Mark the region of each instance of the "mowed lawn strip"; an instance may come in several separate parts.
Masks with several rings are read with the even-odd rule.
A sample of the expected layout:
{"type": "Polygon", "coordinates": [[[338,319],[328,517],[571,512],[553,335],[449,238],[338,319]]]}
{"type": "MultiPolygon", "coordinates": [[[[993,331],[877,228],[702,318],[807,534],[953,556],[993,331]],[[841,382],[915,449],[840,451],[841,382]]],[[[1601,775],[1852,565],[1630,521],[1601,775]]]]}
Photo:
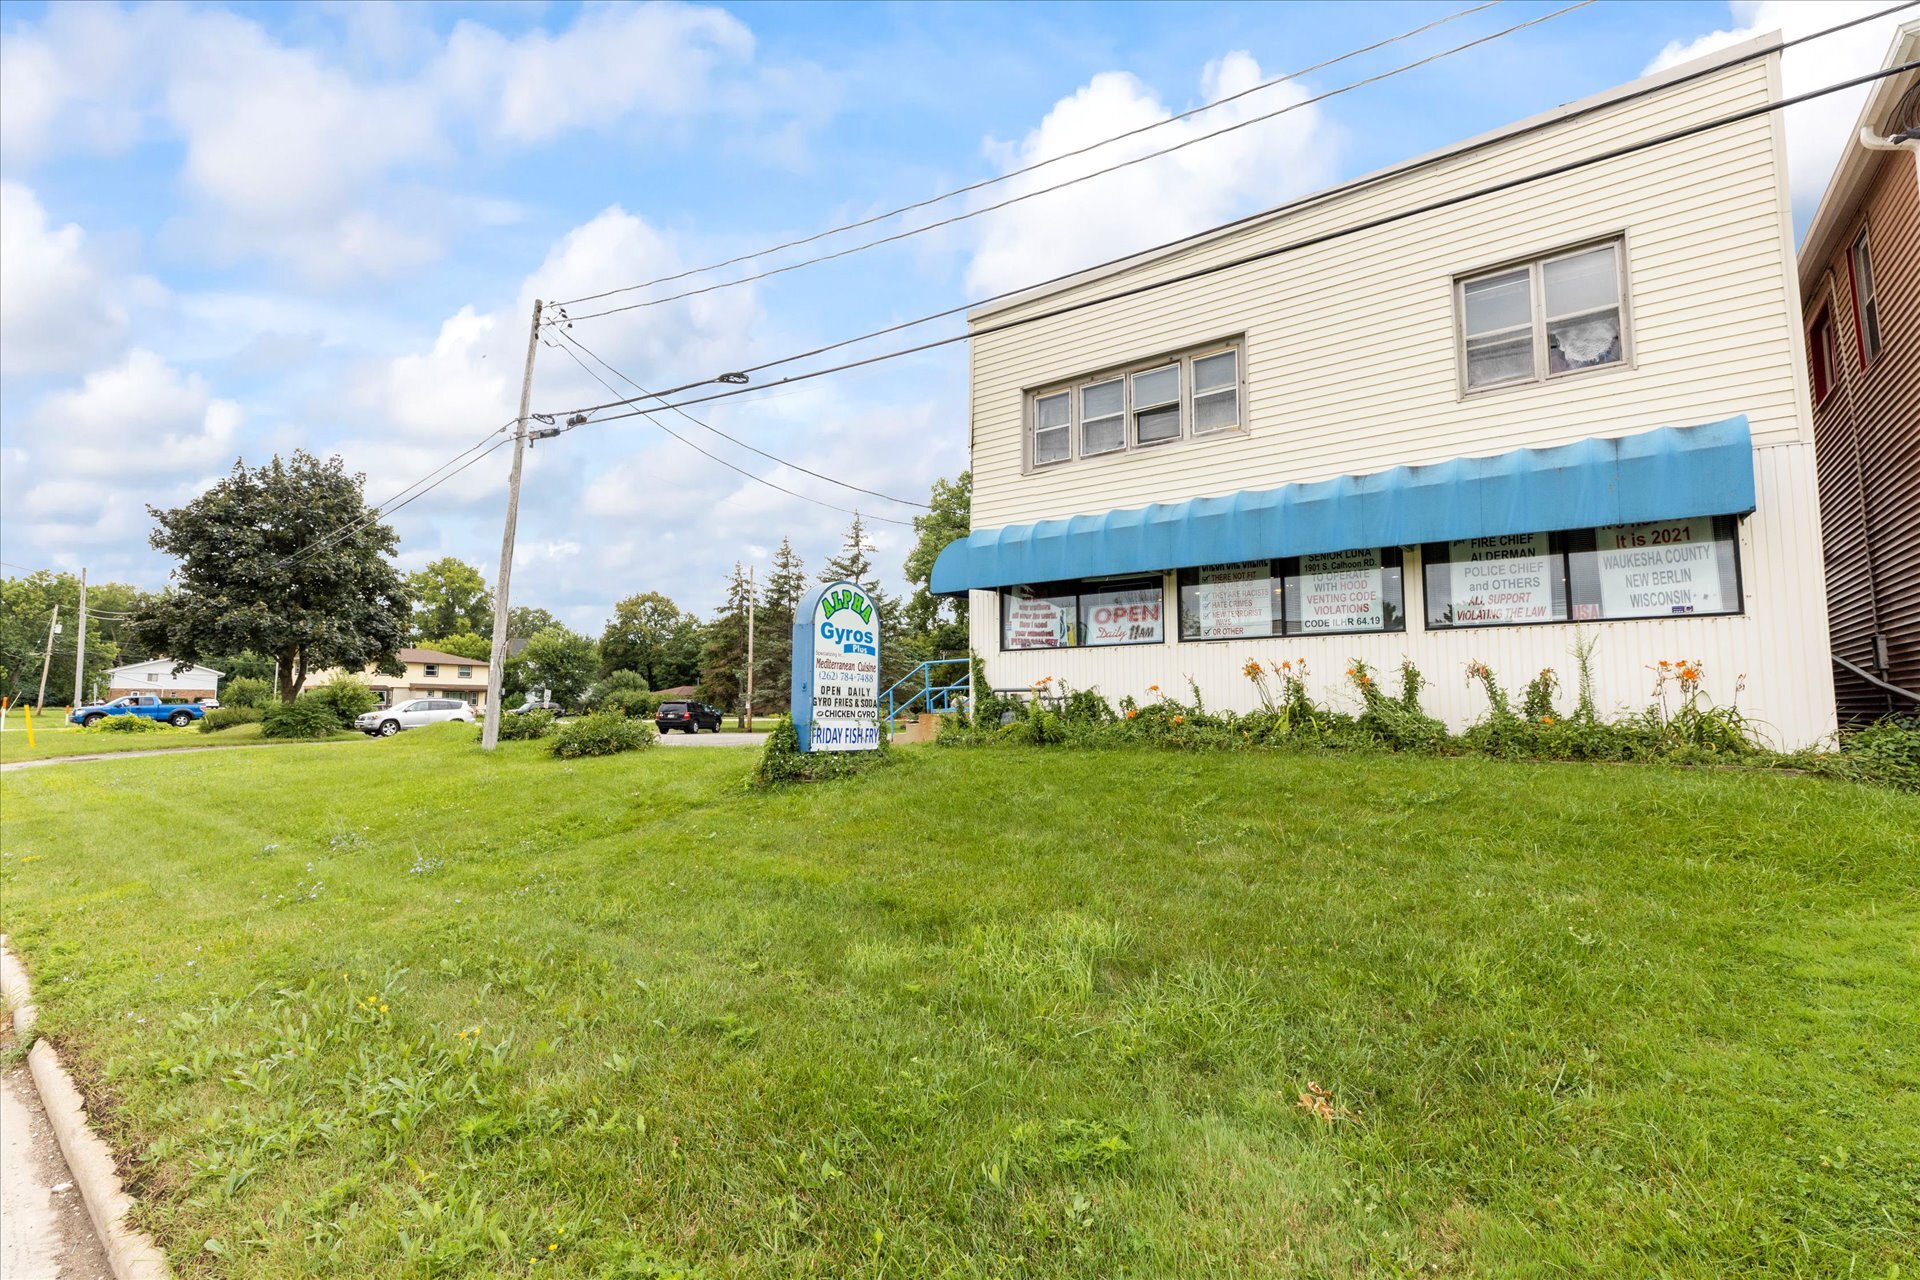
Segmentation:
{"type": "Polygon", "coordinates": [[[483,755],[451,725],[351,751],[209,755],[31,771],[4,778],[5,925],[37,980],[43,1026],[109,1105],[111,1140],[136,1157],[143,1216],[185,1275],[1227,1276],[1319,1274],[1589,1275],[1886,1274],[1920,1245],[1920,908],[1914,873],[1920,798],[1864,787],[1769,774],[1385,758],[918,750],[863,778],[763,795],[744,788],[753,749],[663,752],[561,764],[531,742],[483,755]]]}

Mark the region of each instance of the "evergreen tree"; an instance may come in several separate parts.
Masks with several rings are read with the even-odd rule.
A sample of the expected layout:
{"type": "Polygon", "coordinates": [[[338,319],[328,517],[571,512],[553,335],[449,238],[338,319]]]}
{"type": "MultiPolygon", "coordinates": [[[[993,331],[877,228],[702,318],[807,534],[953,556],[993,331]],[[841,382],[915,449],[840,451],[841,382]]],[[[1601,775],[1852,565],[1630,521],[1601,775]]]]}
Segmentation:
{"type": "Polygon", "coordinates": [[[867,539],[864,523],[856,511],[840,555],[830,558],[818,581],[824,584],[845,580],[856,583],[866,590],[873,603],[882,628],[881,651],[881,689],[884,690],[917,662],[916,649],[912,644],[901,645],[898,640],[903,634],[898,603],[880,587],[873,567],[872,554],[876,547],[867,539]]]}
{"type": "Polygon", "coordinates": [[[729,578],[726,603],[705,630],[705,642],[701,651],[700,684],[706,700],[724,709],[738,710],[744,707],[744,689],[748,646],[747,641],[752,588],[743,566],[737,561],[729,578]]]}
{"type": "Polygon", "coordinates": [[[799,604],[806,592],[807,582],[802,559],[793,550],[788,539],[783,538],[762,591],[756,618],[756,706],[776,715],[788,707],[791,696],[792,627],[799,604]]]}

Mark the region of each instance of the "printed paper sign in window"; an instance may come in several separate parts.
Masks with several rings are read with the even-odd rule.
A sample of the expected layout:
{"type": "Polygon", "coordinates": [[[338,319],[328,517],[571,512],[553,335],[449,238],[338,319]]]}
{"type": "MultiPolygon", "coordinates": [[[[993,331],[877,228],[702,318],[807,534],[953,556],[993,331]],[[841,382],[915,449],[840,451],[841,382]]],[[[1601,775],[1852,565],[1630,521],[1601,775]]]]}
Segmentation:
{"type": "Polygon", "coordinates": [[[1036,593],[1033,587],[1014,587],[1003,596],[1005,647],[1009,649],[1058,648],[1074,644],[1076,597],[1070,594],[1056,597],[1036,593]]]}
{"type": "Polygon", "coordinates": [[[1084,628],[1083,645],[1107,645],[1160,642],[1162,638],[1163,590],[1159,584],[1111,590],[1085,590],[1079,597],[1084,628]]]}
{"type": "MultiPolygon", "coordinates": [[[[1609,619],[1727,612],[1733,607],[1724,597],[1720,558],[1711,516],[1694,519],[1602,527],[1594,530],[1594,554],[1600,589],[1600,615],[1609,619]]],[[[1588,613],[1584,604],[1576,613],[1588,613]]]]}
{"type": "Polygon", "coordinates": [[[1448,549],[1452,625],[1516,624],[1557,621],[1553,586],[1561,571],[1559,557],[1552,553],[1547,533],[1533,533],[1454,541],[1448,549]]]}
{"type": "Polygon", "coordinates": [[[1214,639],[1272,635],[1273,631],[1273,585],[1270,562],[1262,561],[1203,566],[1198,569],[1194,599],[1197,629],[1188,639],[1214,639]]]}
{"type": "Polygon", "coordinates": [[[1377,548],[1304,556],[1300,557],[1299,632],[1304,634],[1383,629],[1385,625],[1384,579],[1381,552],[1377,548]]]}

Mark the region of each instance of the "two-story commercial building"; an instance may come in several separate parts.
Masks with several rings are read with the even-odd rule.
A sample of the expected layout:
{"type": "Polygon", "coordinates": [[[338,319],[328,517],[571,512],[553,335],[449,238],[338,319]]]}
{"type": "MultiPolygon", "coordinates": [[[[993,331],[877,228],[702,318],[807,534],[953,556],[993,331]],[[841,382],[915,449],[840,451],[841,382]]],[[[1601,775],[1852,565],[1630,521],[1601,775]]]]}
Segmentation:
{"type": "MultiPolygon", "coordinates": [[[[398,650],[398,657],[407,670],[402,677],[389,676],[370,669],[359,674],[380,697],[384,706],[393,706],[412,698],[427,697],[456,699],[485,710],[488,669],[488,662],[425,648],[409,647],[398,650]]],[[[308,679],[309,688],[341,678],[344,673],[337,668],[315,673],[308,679]]]]}
{"type": "Polygon", "coordinates": [[[971,314],[972,533],[938,558],[932,589],[970,592],[973,642],[995,687],[1023,687],[1048,676],[1116,698],[1196,682],[1210,706],[1252,708],[1245,663],[1306,659],[1317,696],[1336,700],[1350,658],[1390,671],[1408,657],[1433,681],[1425,705],[1457,728],[1485,710],[1464,677],[1469,661],[1487,662],[1510,688],[1552,666],[1571,682],[1575,640],[1591,638],[1597,698],[1605,711],[1646,705],[1661,660],[1700,662],[1710,697],[1739,704],[1779,746],[1809,745],[1835,730],[1816,478],[1780,118],[1777,37],[1765,37],[1155,251],[1080,273],[971,314]],[[1746,117],[1639,150],[1633,146],[1743,112],[1746,117]]]}
{"type": "MultiPolygon", "coordinates": [[[[1859,721],[1913,708],[1920,699],[1920,72],[1910,71],[1875,83],[1802,243],[1799,264],[1811,385],[1837,698],[1844,719],[1859,721]]],[[[1883,65],[1890,68],[1920,59],[1920,20],[1902,26],[1883,65]]]]}

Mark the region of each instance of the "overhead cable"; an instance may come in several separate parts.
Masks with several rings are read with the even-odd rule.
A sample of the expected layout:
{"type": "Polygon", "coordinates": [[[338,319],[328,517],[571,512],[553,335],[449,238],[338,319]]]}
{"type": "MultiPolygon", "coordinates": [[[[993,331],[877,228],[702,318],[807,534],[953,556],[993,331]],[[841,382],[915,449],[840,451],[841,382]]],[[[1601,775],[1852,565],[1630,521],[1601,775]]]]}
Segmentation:
{"type": "MultiPolygon", "coordinates": [[[[654,415],[659,411],[642,409],[633,414],[618,415],[622,417],[645,416],[657,427],[674,439],[706,457],[755,482],[801,500],[839,512],[861,516],[857,509],[838,506],[785,487],[759,476],[707,450],[668,427],[654,415]]],[[[613,392],[618,390],[598,374],[567,346],[561,346],[560,349],[570,356],[582,369],[613,392]]],[[[862,518],[909,526],[912,522],[874,515],[867,515],[862,518]]],[[[579,425],[586,425],[586,420],[572,421],[560,431],[570,430],[579,425]]],[[[562,336],[571,339],[563,330],[555,330],[562,336]]]]}
{"type": "MultiPolygon", "coordinates": [[[[1571,161],[1236,258],[999,323],[982,325],[966,332],[767,382],[670,403],[669,407],[703,403],[795,383],[1004,332],[1296,252],[1620,158],[1751,119],[1841,91],[1920,68],[1919,59],[1571,161]]],[[[592,419],[601,422],[614,421],[646,411],[633,410],[592,419]]],[[[878,332],[889,332],[940,317],[934,315],[878,332]]],[[[803,359],[803,355],[772,362],[758,368],[803,359]]],[[[969,309],[979,303],[940,314],[969,309]]],[[[854,343],[875,335],[847,340],[854,343]]],[[[621,401],[600,408],[618,407],[621,401]]]]}
{"type": "Polygon", "coordinates": [[[482,453],[468,460],[438,479],[432,478],[489,443],[494,437],[517,425],[517,417],[489,432],[473,444],[403,488],[364,515],[325,534],[317,541],[282,559],[282,564],[298,563],[363,529],[394,511],[402,508],[510,441],[512,437],[495,442],[482,453]]]}
{"type": "Polygon", "coordinates": [[[1191,117],[1286,82],[1419,35],[1443,25],[1497,6],[1504,0],[1492,0],[1457,11],[1401,33],[1298,70],[1262,81],[1249,88],[1205,102],[1184,112],[1137,127],[976,182],[854,221],[707,265],[592,294],[563,300],[551,305],[563,307],[630,292],[699,275],[871,225],[1015,178],[1100,148],[1191,117]]]}
{"type": "Polygon", "coordinates": [[[558,307],[555,324],[591,319],[659,305],[758,281],[896,242],[1000,210],[1137,165],[1275,118],[1421,67],[1585,7],[1597,0],[1576,0],[1572,4],[1403,65],[1126,160],[992,203],[827,253],[751,274],[656,298],[574,315],[558,307]]]}
{"type": "MultiPolygon", "coordinates": [[[[668,405],[662,393],[649,392],[628,375],[616,368],[564,329],[554,331],[560,337],[637,391],[667,407],[689,422],[719,437],[784,467],[846,489],[903,505],[929,509],[929,504],[866,488],[811,469],[773,454],[723,431],[677,407],[668,405]]],[[[618,391],[603,379],[597,379],[611,391],[618,391]]]]}
{"type": "MultiPolygon", "coordinates": [[[[1907,0],[1802,36],[1769,44],[1739,57],[1617,97],[1613,97],[1441,153],[1410,161],[1280,206],[1258,211],[1201,233],[1212,236],[1284,213],[1296,213],[1401,177],[1646,97],[1918,5],[1920,0],[1907,0]]],[[[800,361],[967,312],[1189,243],[1197,237],[1188,235],[1042,281],[987,296],[803,351],[738,369],[745,375],[800,361]]],[[[1274,256],[1426,212],[1615,157],[1607,153],[1423,206],[1268,251],[1265,256],[1274,256]]],[[[826,373],[864,367],[877,361],[864,359],[800,375],[671,403],[695,404],[782,386],[826,373]]],[[[915,353],[1061,314],[1056,310],[999,327],[979,327],[964,334],[883,354],[882,360],[915,353]]],[[[1894,73],[1880,72],[1754,109],[1748,115],[1779,109],[1894,73]]],[[[1189,275],[1151,283],[1129,293],[1160,287],[1239,265],[1256,258],[1218,264],[1189,275]]],[[[630,398],[565,411],[590,414],[635,403],[630,398]]],[[[1643,141],[1634,147],[1653,147],[1687,135],[1687,130],[1643,141]]],[[[1747,118],[1743,115],[1706,123],[1692,132],[1747,118]]],[[[1088,306],[1129,294],[1089,299],[1088,306]]]]}

